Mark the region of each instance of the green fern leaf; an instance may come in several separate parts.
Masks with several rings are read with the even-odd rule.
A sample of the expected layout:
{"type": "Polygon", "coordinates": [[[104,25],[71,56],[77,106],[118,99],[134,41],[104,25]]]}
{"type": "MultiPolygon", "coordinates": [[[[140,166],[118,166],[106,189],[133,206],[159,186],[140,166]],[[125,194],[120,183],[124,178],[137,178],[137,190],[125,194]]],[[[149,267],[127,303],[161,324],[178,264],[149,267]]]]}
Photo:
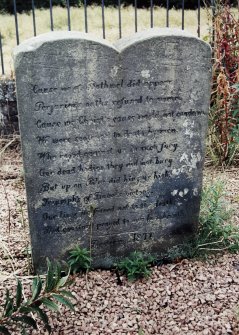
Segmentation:
{"type": "Polygon", "coordinates": [[[24,316],[14,317],[13,316],[12,320],[17,322],[21,322],[25,324],[34,328],[35,329],[37,329],[37,325],[35,320],[31,317],[26,315],[22,315],[24,316]]]}
{"type": "Polygon", "coordinates": [[[17,282],[16,300],[16,307],[19,308],[21,304],[22,298],[22,285],[19,279],[17,282]]]}
{"type": "Polygon", "coordinates": [[[64,290],[61,290],[57,292],[62,295],[70,298],[75,299],[75,296],[69,291],[64,290]]]}
{"type": "Polygon", "coordinates": [[[54,279],[55,273],[55,268],[53,264],[48,260],[50,259],[47,259],[47,267],[48,265],[46,280],[45,292],[50,292],[54,289],[56,282],[55,277],[54,279]]]}
{"type": "Polygon", "coordinates": [[[42,281],[40,277],[37,277],[33,279],[32,290],[32,296],[31,301],[35,301],[39,296],[41,292],[42,288],[42,281]]]}
{"type": "Polygon", "coordinates": [[[10,297],[10,293],[8,288],[6,291],[5,298],[4,310],[6,310],[10,297]]]}
{"type": "Polygon", "coordinates": [[[53,311],[59,312],[59,306],[55,303],[49,299],[47,298],[42,298],[41,301],[45,306],[53,311]]]}
{"type": "Polygon", "coordinates": [[[59,262],[57,262],[55,266],[55,277],[56,275],[55,281],[56,286],[59,281],[60,281],[62,273],[61,272],[61,266],[59,262]]]}
{"type": "Polygon", "coordinates": [[[23,314],[30,314],[28,313],[32,312],[32,307],[28,306],[22,306],[19,308],[19,312],[23,314]]]}
{"type": "Polygon", "coordinates": [[[43,322],[48,324],[49,320],[47,314],[44,312],[38,307],[32,307],[32,312],[37,313],[42,320],[43,322]]]}
{"type": "Polygon", "coordinates": [[[66,298],[58,294],[53,294],[53,296],[56,300],[62,304],[67,306],[68,307],[72,310],[74,310],[74,305],[66,298]]]}
{"type": "Polygon", "coordinates": [[[14,311],[13,298],[9,298],[7,303],[4,316],[7,317],[11,316],[11,315],[14,311]]]}
{"type": "Polygon", "coordinates": [[[35,314],[36,312],[40,318],[43,322],[45,327],[49,334],[51,333],[51,326],[49,324],[49,320],[47,315],[43,310],[38,307],[33,307],[32,310],[35,314]]]}
{"type": "Polygon", "coordinates": [[[67,276],[65,276],[59,279],[56,285],[56,289],[58,289],[64,286],[65,286],[65,285],[67,282],[69,277],[69,273],[68,272],[67,276]]]}

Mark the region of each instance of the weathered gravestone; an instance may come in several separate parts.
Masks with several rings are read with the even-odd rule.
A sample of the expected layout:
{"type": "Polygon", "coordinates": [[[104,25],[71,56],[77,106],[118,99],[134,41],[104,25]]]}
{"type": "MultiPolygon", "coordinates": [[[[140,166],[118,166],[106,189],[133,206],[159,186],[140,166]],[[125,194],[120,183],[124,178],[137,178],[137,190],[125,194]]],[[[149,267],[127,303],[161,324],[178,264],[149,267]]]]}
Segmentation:
{"type": "Polygon", "coordinates": [[[140,250],[157,256],[191,236],[197,227],[202,177],[202,171],[207,123],[210,89],[210,47],[204,42],[184,32],[171,29],[153,29],[120,41],[113,45],[85,34],[73,32],[50,33],[28,40],[15,50],[16,80],[28,205],[34,264],[37,271],[42,271],[45,265],[45,257],[61,259],[77,244],[92,250],[93,267],[109,267],[120,257],[124,257],[134,250],[140,250]]]}

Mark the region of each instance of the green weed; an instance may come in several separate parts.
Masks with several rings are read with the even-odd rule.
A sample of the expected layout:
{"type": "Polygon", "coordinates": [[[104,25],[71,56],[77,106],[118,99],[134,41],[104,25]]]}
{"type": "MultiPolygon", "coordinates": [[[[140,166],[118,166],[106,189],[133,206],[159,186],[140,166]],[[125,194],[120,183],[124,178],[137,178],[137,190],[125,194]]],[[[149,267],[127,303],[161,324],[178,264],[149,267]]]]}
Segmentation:
{"type": "Polygon", "coordinates": [[[126,275],[129,280],[132,281],[145,277],[149,277],[151,273],[150,266],[154,260],[153,256],[148,255],[144,255],[143,253],[136,251],[132,252],[130,256],[120,261],[116,266],[117,270],[121,272],[126,275]]]}
{"type": "Polygon", "coordinates": [[[68,260],[68,264],[70,267],[72,272],[75,273],[83,271],[87,271],[89,270],[91,265],[92,259],[90,255],[90,251],[89,251],[85,248],[81,248],[80,246],[76,246],[70,251],[70,255],[68,260]]]}

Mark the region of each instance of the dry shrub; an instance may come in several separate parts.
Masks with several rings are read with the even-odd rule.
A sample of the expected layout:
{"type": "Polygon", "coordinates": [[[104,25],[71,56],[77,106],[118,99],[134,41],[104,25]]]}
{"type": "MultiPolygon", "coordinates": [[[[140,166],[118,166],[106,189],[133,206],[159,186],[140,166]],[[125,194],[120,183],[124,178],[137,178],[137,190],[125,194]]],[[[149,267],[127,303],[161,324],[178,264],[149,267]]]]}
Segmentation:
{"type": "Polygon", "coordinates": [[[214,37],[213,54],[214,58],[213,67],[213,83],[211,99],[210,126],[209,138],[211,151],[215,160],[222,165],[227,165],[232,163],[235,158],[238,151],[239,137],[239,105],[238,101],[239,95],[239,20],[233,12],[229,5],[222,2],[216,5],[214,20],[214,37]]]}

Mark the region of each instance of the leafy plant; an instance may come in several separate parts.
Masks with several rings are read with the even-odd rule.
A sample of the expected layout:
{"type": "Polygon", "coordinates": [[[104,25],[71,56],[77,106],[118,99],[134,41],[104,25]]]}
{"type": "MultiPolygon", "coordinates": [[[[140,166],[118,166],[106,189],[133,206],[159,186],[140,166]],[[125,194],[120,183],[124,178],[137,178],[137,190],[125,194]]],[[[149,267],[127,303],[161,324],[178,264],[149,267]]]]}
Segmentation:
{"type": "Polygon", "coordinates": [[[155,258],[149,255],[144,255],[143,253],[136,251],[132,252],[130,256],[120,261],[116,266],[117,270],[121,272],[126,275],[129,280],[132,281],[141,278],[150,276],[151,273],[150,266],[153,262],[155,258]]]}
{"type": "Polygon", "coordinates": [[[27,299],[24,298],[22,282],[18,278],[17,283],[16,293],[14,297],[7,288],[6,290],[5,301],[1,307],[2,311],[0,315],[0,333],[9,335],[12,328],[21,329],[21,334],[27,334],[25,329],[30,327],[38,330],[38,325],[36,319],[37,316],[44,324],[44,328],[48,331],[49,335],[51,332],[51,328],[47,314],[45,310],[46,308],[56,312],[60,310],[59,304],[63,304],[72,310],[75,308],[69,298],[74,298],[73,294],[68,290],[64,289],[72,282],[69,277],[69,273],[62,277],[61,267],[58,263],[54,264],[48,261],[48,266],[46,278],[44,282],[39,276],[33,279],[31,290],[31,297],[27,299]]]}
{"type": "Polygon", "coordinates": [[[70,256],[68,260],[68,263],[73,273],[89,270],[91,265],[92,259],[90,255],[90,250],[89,252],[86,248],[82,248],[79,246],[75,246],[75,248],[70,251],[70,256]]]}

